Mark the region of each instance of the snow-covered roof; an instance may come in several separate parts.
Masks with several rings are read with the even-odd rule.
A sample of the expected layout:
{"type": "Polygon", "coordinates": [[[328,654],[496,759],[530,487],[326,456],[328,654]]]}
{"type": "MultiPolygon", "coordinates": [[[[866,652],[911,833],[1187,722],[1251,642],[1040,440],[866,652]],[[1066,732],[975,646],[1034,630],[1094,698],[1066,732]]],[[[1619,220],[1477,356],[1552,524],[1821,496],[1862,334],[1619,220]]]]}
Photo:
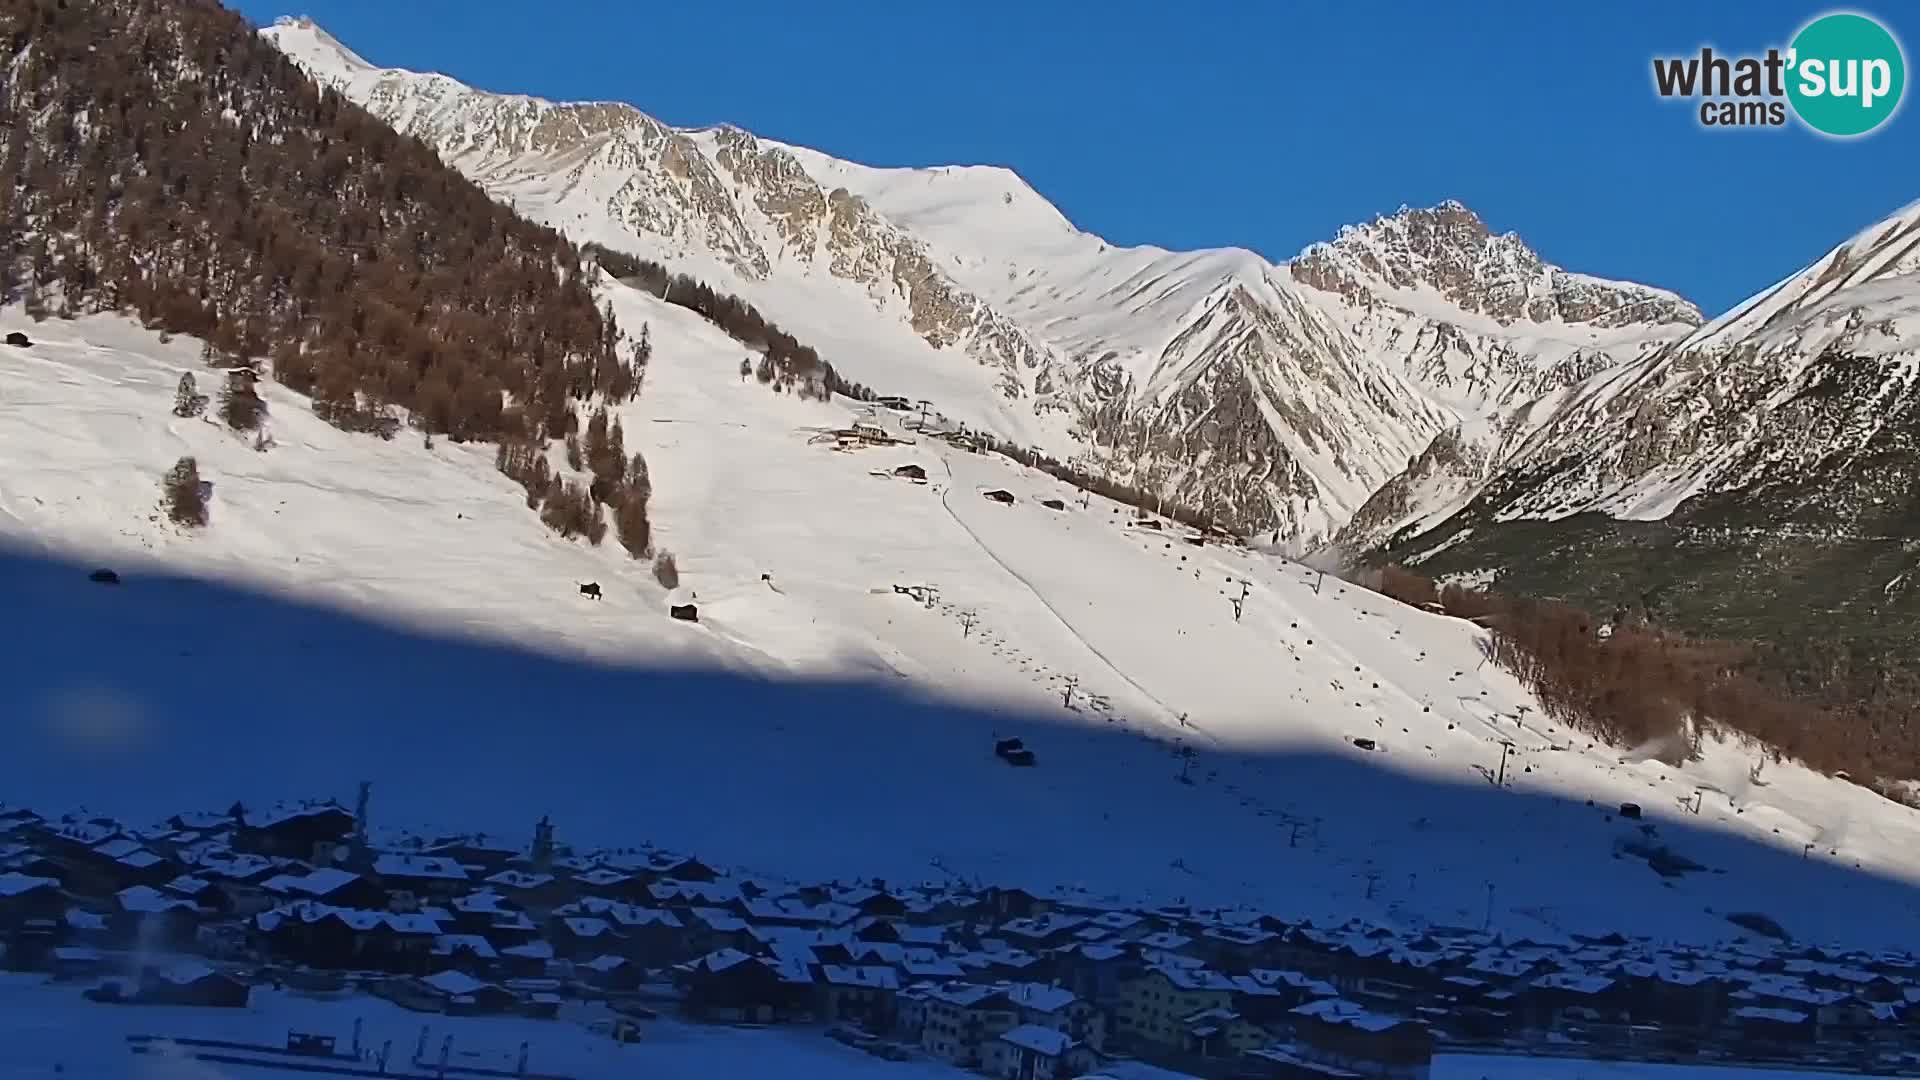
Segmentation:
{"type": "Polygon", "coordinates": [[[1314,1018],[1326,1023],[1344,1025],[1372,1032],[1387,1031],[1409,1021],[1396,1017],[1371,1011],[1360,1005],[1345,999],[1333,998],[1308,1003],[1295,1008],[1290,1012],[1295,1015],[1314,1018]]]}
{"type": "Polygon", "coordinates": [[[1007,985],[1006,990],[1010,999],[1022,1008],[1044,1013],[1053,1013],[1069,1007],[1078,999],[1074,993],[1063,988],[1040,983],[1016,982],[1007,985]]]}
{"type": "Polygon", "coordinates": [[[1568,971],[1547,974],[1532,980],[1535,987],[1554,989],[1576,993],[1590,995],[1606,992],[1614,986],[1615,980],[1609,977],[1568,971]]]}
{"type": "Polygon", "coordinates": [[[1003,996],[1003,988],[996,986],[962,982],[947,984],[933,988],[928,995],[931,999],[946,1004],[964,1008],[972,1008],[996,997],[1003,996]]]}
{"type": "Polygon", "coordinates": [[[490,985],[466,973],[453,970],[447,970],[422,977],[419,981],[424,985],[449,996],[460,996],[471,995],[485,989],[490,985]]]}
{"type": "Polygon", "coordinates": [[[737,949],[724,948],[706,954],[688,963],[690,967],[716,974],[754,960],[750,955],[737,949]]]}
{"type": "Polygon", "coordinates": [[[454,934],[441,934],[435,938],[432,951],[434,955],[449,956],[463,949],[470,951],[482,959],[495,959],[498,954],[490,941],[480,935],[454,934]]]}
{"type": "Polygon", "coordinates": [[[592,938],[611,934],[614,928],[604,919],[592,917],[574,916],[561,918],[561,923],[569,933],[576,937],[585,938],[592,938]]]}
{"type": "Polygon", "coordinates": [[[263,810],[245,810],[242,819],[245,825],[254,828],[265,829],[299,819],[327,814],[337,814],[352,818],[352,812],[332,802],[297,802],[277,805],[263,810]]]}
{"type": "Polygon", "coordinates": [[[202,962],[187,960],[149,969],[155,978],[175,985],[186,986],[214,977],[224,977],[212,967],[202,962]]]}
{"type": "Polygon", "coordinates": [[[104,858],[117,860],[143,850],[142,842],[130,837],[119,836],[100,843],[92,847],[92,851],[104,858]]]}
{"type": "Polygon", "coordinates": [[[821,964],[820,969],[822,979],[828,984],[837,986],[895,990],[899,988],[898,974],[893,967],[881,965],[849,965],[821,964]]]}
{"type": "Polygon", "coordinates": [[[1732,1011],[1731,1015],[1736,1019],[1761,1021],[1788,1024],[1798,1024],[1806,1022],[1809,1018],[1809,1014],[1795,1010],[1755,1006],[1745,1006],[1732,1011]]]}
{"type": "Polygon", "coordinates": [[[918,959],[907,957],[900,961],[901,970],[908,976],[919,979],[947,978],[952,979],[964,978],[966,970],[950,958],[918,959]]]}
{"type": "Polygon", "coordinates": [[[1203,967],[1189,967],[1166,964],[1154,964],[1148,969],[1163,976],[1176,988],[1189,991],[1231,991],[1235,988],[1231,979],[1219,972],[1203,967]]]}
{"type": "Polygon", "coordinates": [[[456,861],[449,858],[393,853],[379,855],[374,861],[373,870],[375,874],[384,877],[419,879],[466,880],[470,877],[464,867],[456,861]]]}
{"type": "Polygon", "coordinates": [[[41,889],[58,890],[62,887],[59,880],[48,877],[31,876],[15,872],[0,873],[0,897],[15,897],[41,889]]]}
{"type": "Polygon", "coordinates": [[[170,897],[149,886],[139,884],[116,893],[116,899],[122,910],[133,913],[152,914],[170,911],[194,911],[198,908],[191,901],[176,897],[170,897]]]}
{"type": "Polygon", "coordinates": [[[291,893],[318,898],[328,896],[343,887],[361,879],[357,874],[336,867],[325,867],[302,873],[284,873],[275,875],[261,882],[261,887],[272,892],[291,893]]]}
{"type": "Polygon", "coordinates": [[[508,888],[527,890],[540,888],[553,883],[557,879],[550,874],[528,872],[515,869],[507,869],[496,873],[484,879],[490,884],[508,888]]]}
{"type": "Polygon", "coordinates": [[[442,931],[441,923],[424,913],[406,914],[338,907],[311,900],[298,900],[254,916],[255,925],[263,932],[271,933],[288,919],[303,923],[314,923],[326,919],[334,919],[359,932],[367,932],[383,928],[402,934],[438,936],[442,931]]]}
{"type": "Polygon", "coordinates": [[[583,897],[554,910],[554,914],[564,916],[595,916],[604,918],[622,927],[662,926],[669,928],[679,928],[684,925],[675,913],[661,909],[648,908],[597,897],[583,897]]]}
{"type": "Polygon", "coordinates": [[[1038,1025],[1022,1024],[1005,1032],[999,1037],[1002,1041],[1043,1056],[1058,1057],[1064,1054],[1075,1045],[1075,1040],[1064,1033],[1038,1025]]]}

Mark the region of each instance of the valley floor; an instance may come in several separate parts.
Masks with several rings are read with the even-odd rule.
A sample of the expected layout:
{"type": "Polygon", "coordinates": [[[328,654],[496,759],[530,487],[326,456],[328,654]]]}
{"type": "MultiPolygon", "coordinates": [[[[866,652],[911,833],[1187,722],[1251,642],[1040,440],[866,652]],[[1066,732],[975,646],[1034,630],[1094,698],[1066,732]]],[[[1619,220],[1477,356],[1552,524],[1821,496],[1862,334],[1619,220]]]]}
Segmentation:
{"type": "MultiPolygon", "coordinates": [[[[58,1075],[74,1080],[120,1080],[132,1074],[159,1080],[288,1080],[315,1075],[310,1071],[222,1065],[162,1054],[135,1056],[129,1050],[128,1035],[152,1035],[282,1045],[289,1030],[335,1036],[344,1051],[358,1022],[363,1046],[372,1051],[391,1042],[395,1064],[409,1057],[426,1031],[429,1062],[437,1062],[440,1045],[450,1037],[454,1064],[513,1071],[525,1042],[529,1070],[587,1080],[640,1076],[663,1080],[777,1076],[794,1080],[938,1080],[967,1074],[935,1062],[889,1062],[839,1044],[810,1029],[744,1029],[661,1023],[648,1027],[645,1041],[622,1046],[584,1029],[584,1014],[556,1022],[424,1016],[372,998],[325,1001],[257,990],[254,1004],[243,1010],[101,1005],[81,1000],[77,986],[0,973],[0,1080],[33,1080],[58,1075]]],[[[1431,1080],[1827,1080],[1844,1074],[1782,1070],[1611,1063],[1581,1060],[1443,1056],[1435,1059],[1431,1080]]]]}

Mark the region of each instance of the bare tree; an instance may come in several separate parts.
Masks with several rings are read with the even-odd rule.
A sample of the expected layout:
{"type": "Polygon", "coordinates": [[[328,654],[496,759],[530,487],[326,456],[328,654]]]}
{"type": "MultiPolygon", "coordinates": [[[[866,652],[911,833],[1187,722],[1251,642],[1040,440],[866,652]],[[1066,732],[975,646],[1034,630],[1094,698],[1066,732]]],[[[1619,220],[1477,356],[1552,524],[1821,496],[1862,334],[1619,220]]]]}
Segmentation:
{"type": "Polygon", "coordinates": [[[660,585],[669,590],[677,589],[681,581],[675,557],[670,551],[661,551],[654,561],[652,569],[654,577],[660,585]]]}

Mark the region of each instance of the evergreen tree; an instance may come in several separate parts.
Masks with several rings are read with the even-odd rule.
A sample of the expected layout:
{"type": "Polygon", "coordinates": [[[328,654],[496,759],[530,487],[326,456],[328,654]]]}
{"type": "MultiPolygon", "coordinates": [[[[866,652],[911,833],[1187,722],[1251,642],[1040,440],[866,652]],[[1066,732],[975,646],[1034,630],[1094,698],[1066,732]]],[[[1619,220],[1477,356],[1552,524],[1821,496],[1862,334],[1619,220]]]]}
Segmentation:
{"type": "Polygon", "coordinates": [[[255,373],[249,368],[236,368],[231,370],[222,390],[220,408],[222,420],[232,429],[238,431],[254,431],[258,429],[267,410],[264,400],[260,398],[255,388],[255,373]]]}
{"type": "Polygon", "coordinates": [[[650,472],[647,464],[641,453],[635,452],[632,457],[626,479],[626,486],[632,495],[640,500],[643,504],[650,500],[651,492],[650,472]]]}
{"type": "Polygon", "coordinates": [[[173,409],[174,415],[183,418],[197,417],[203,413],[208,401],[206,396],[198,393],[195,379],[190,371],[182,374],[178,384],[173,409]]]}
{"type": "Polygon", "coordinates": [[[196,460],[190,455],[179,459],[166,475],[163,482],[163,504],[170,520],[177,524],[190,527],[205,526],[208,516],[196,460]]]}
{"type": "Polygon", "coordinates": [[[614,523],[619,541],[634,559],[646,558],[650,552],[650,522],[648,518],[646,499],[629,490],[627,495],[614,510],[614,523]]]}

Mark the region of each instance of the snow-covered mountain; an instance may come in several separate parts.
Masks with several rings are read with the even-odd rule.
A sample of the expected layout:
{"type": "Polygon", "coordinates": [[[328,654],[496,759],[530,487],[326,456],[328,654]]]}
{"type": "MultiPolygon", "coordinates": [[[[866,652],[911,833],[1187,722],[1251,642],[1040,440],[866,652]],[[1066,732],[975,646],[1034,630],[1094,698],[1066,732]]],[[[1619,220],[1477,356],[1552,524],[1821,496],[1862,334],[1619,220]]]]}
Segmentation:
{"type": "Polygon", "coordinates": [[[1441,433],[1628,359],[1694,329],[1700,313],[1670,293],[1561,271],[1457,204],[1401,212],[1344,233],[1280,266],[1242,249],[1186,252],[1117,247],[1078,229],[1012,171],[992,167],[872,168],[759,138],[733,127],[678,131],[622,103],[561,104],[473,89],[444,76],[372,67],[308,20],[283,20],[262,33],[311,74],[432,147],[503,201],[573,237],[652,258],[744,296],[851,377],[884,392],[929,399],[945,414],[1299,546],[1326,537],[1441,433]]]}
{"type": "MultiPolygon", "coordinates": [[[[1916,518],[1914,470],[1920,454],[1920,215],[1918,202],[1863,230],[1798,273],[1635,362],[1603,369],[1541,397],[1498,431],[1468,429],[1439,443],[1474,448],[1419,463],[1379,494],[1349,534],[1371,527],[1371,538],[1424,531],[1471,503],[1475,520],[1555,519],[1590,511],[1625,520],[1662,520],[1691,499],[1748,525],[1833,535],[1907,533],[1916,518]]],[[[1468,522],[1466,516],[1435,534],[1450,533],[1468,522]]]]}
{"type": "Polygon", "coordinates": [[[40,323],[0,309],[0,330],[31,337],[0,370],[0,592],[28,634],[6,651],[4,704],[13,723],[0,773],[9,800],[150,817],[187,805],[337,795],[372,780],[385,821],[510,832],[549,812],[579,844],[660,843],[726,866],[806,880],[961,878],[1136,899],[1253,906],[1279,916],[1479,927],[1542,939],[1590,929],[1699,942],[1741,933],[1725,916],[1758,909],[1802,939],[1885,945],[1912,940],[1920,812],[1786,763],[1754,776],[1755,750],[1709,736],[1701,759],[1677,765],[1593,742],[1549,720],[1515,678],[1484,661],[1484,629],[1400,605],[1276,557],[1128,525],[1131,512],[1004,459],[928,441],[846,454],[809,440],[850,408],[770,392],[734,372],[737,344],[687,311],[603,281],[621,326],[649,325],[656,346],[643,395],[614,411],[652,471],[655,542],[677,553],[682,580],[670,591],[616,545],[564,540],[542,526],[484,446],[345,433],[313,416],[305,401],[268,382],[270,446],[170,410],[179,373],[201,368],[198,345],[110,315],[40,323]],[[184,533],[156,510],[162,473],[188,453],[211,485],[209,525],[184,533]],[[1038,752],[1038,767],[1013,770],[992,757],[992,740],[1012,731],[1038,752]],[[119,570],[118,589],[88,583],[94,564],[119,570]],[[698,624],[668,617],[681,602],[697,604],[698,624]],[[925,468],[926,485],[893,475],[905,463],[925,468]],[[582,580],[601,584],[602,602],[577,595],[582,580]]]}

